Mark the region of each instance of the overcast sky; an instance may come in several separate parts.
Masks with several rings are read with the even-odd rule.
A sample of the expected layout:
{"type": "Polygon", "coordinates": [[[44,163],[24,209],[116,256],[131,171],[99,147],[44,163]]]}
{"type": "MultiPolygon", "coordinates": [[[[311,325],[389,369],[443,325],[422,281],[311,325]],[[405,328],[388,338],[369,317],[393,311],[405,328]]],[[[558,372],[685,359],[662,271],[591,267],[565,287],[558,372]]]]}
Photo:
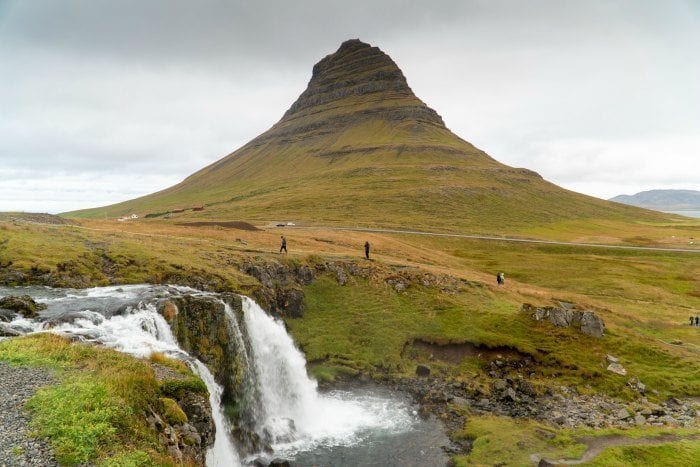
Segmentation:
{"type": "Polygon", "coordinates": [[[399,64],[417,96],[441,114],[449,128],[505,164],[530,168],[566,188],[605,198],[655,188],[700,189],[700,1],[589,1],[346,1],[191,1],[157,0],[0,1],[0,210],[58,212],[113,203],[163,189],[237,148],[274,124],[305,88],[314,63],[350,38],[359,38],[383,49],[399,64]]]}

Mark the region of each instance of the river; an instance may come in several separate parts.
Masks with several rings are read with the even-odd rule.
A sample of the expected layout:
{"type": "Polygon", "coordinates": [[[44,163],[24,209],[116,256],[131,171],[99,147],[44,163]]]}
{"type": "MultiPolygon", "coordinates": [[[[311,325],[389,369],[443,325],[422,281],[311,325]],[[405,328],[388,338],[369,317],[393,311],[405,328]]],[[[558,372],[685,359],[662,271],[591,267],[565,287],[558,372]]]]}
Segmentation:
{"type": "Polygon", "coordinates": [[[417,408],[407,395],[378,387],[368,387],[321,392],[306,370],[306,360],[281,322],[270,316],[251,299],[244,297],[242,318],[240,322],[227,307],[230,339],[242,340],[248,371],[246,377],[252,389],[245,394],[254,399],[244,405],[254,412],[247,415],[255,431],[271,445],[273,452],[245,454],[228,435],[231,422],[225,416],[220,403],[222,389],[206,366],[180,349],[166,321],[157,311],[157,300],[184,294],[214,295],[184,287],[139,285],[104,287],[81,290],[40,287],[0,288],[0,296],[26,294],[47,306],[36,321],[16,317],[9,325],[24,332],[53,332],[86,342],[97,343],[144,359],[154,352],[160,352],[183,360],[207,384],[217,433],[215,443],[206,456],[209,467],[249,465],[256,461],[268,462],[274,458],[284,458],[296,465],[341,466],[372,465],[432,466],[447,465],[448,459],[441,447],[450,443],[438,421],[417,417],[417,408]]]}

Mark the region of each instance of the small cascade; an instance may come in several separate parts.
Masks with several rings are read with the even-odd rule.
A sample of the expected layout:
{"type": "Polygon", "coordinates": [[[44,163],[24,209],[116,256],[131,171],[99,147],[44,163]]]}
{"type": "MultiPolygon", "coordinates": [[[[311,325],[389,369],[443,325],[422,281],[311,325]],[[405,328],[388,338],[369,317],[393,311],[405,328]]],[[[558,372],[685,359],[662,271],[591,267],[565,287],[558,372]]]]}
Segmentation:
{"type": "MultiPolygon", "coordinates": [[[[155,300],[146,300],[125,307],[123,314],[115,314],[107,318],[101,314],[90,310],[71,311],[71,321],[66,321],[49,328],[46,323],[16,317],[11,324],[28,332],[37,332],[48,331],[89,342],[93,342],[141,358],[146,358],[155,352],[163,353],[186,362],[193,372],[201,378],[207,387],[216,431],[214,446],[207,452],[207,466],[212,467],[237,467],[242,465],[235,446],[229,437],[230,427],[221,405],[222,388],[215,380],[210,370],[200,361],[192,357],[180,348],[166,320],[157,311],[155,300]]],[[[90,289],[85,293],[89,297],[113,297],[119,295],[119,291],[90,289]]],[[[57,299],[64,301],[73,297],[68,296],[57,299]]]]}
{"type": "Polygon", "coordinates": [[[214,446],[208,451],[206,461],[208,467],[239,467],[241,463],[237,450],[228,435],[230,431],[230,426],[222,409],[221,398],[224,389],[215,381],[214,377],[208,368],[200,361],[196,359],[191,359],[189,363],[192,369],[205,383],[209,392],[209,399],[216,430],[214,446]]]}

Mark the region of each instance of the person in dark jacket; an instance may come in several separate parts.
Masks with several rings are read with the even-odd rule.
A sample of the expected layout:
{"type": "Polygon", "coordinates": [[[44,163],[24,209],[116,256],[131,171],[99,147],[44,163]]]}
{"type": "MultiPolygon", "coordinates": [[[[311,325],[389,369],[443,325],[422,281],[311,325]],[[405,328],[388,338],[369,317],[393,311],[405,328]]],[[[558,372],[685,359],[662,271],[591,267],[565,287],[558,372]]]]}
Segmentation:
{"type": "Polygon", "coordinates": [[[700,316],[696,316],[695,319],[695,326],[700,326],[700,316]]]}
{"type": "Polygon", "coordinates": [[[280,255],[281,254],[283,250],[286,254],[287,252],[287,243],[286,239],[282,234],[281,239],[280,255]]]}
{"type": "Polygon", "coordinates": [[[364,245],[365,255],[366,259],[369,260],[370,258],[370,244],[367,240],[364,245]]]}

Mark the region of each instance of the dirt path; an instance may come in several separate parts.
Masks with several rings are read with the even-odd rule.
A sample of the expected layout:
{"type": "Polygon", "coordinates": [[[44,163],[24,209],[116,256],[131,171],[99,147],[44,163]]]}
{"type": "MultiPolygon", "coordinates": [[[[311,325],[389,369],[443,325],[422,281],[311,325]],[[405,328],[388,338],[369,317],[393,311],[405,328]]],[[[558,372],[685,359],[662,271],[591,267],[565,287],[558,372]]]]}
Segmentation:
{"type": "Polygon", "coordinates": [[[700,253],[700,249],[682,248],[652,247],[625,245],[599,244],[590,243],[558,241],[537,239],[528,239],[509,237],[502,237],[478,235],[466,234],[444,233],[394,229],[341,227],[319,226],[299,227],[301,226],[288,226],[284,229],[302,229],[325,230],[347,231],[360,232],[416,235],[453,238],[460,238],[493,241],[555,245],[615,249],[669,252],[694,253],[700,253]]]}
{"type": "MultiPolygon", "coordinates": [[[[660,435],[660,436],[637,438],[631,438],[620,435],[614,435],[598,437],[590,437],[578,439],[579,442],[587,445],[587,449],[580,459],[553,459],[543,458],[548,462],[555,465],[574,465],[583,464],[592,461],[606,448],[620,446],[657,445],[685,440],[696,440],[700,439],[700,435],[681,436],[669,434],[660,435]]],[[[530,457],[533,463],[539,463],[542,458],[541,454],[534,454],[530,457]]]]}
{"type": "Polygon", "coordinates": [[[0,467],[23,466],[54,466],[58,465],[48,444],[43,440],[34,438],[29,435],[30,429],[28,425],[29,421],[24,406],[26,402],[39,388],[56,382],[46,369],[10,366],[4,362],[0,362],[0,467]]]}

